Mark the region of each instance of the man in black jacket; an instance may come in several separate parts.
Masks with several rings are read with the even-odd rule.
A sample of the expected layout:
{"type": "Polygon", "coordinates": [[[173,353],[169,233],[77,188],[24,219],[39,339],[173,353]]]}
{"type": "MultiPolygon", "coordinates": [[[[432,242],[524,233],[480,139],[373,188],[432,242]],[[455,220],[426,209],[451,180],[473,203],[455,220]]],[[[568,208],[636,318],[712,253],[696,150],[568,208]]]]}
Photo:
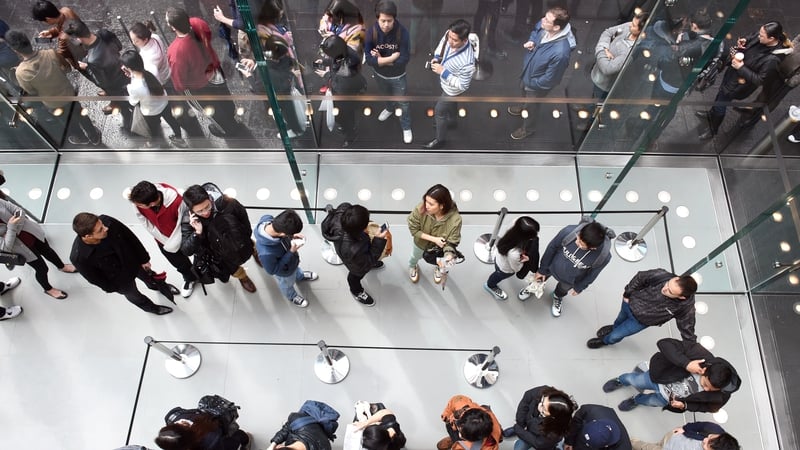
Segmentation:
{"type": "Polygon", "coordinates": [[[570,422],[569,428],[564,440],[564,450],[581,449],[591,449],[595,450],[604,449],[631,450],[631,442],[626,429],[616,414],[614,410],[608,407],[594,404],[584,404],[576,411],[570,422]]]}
{"type": "Polygon", "coordinates": [[[321,228],[323,236],[326,240],[332,242],[337,254],[349,271],[347,279],[350,291],[356,301],[367,306],[374,306],[375,301],[364,289],[361,284],[361,280],[372,268],[380,268],[385,265],[379,259],[387,243],[386,238],[388,230],[383,230],[371,240],[369,236],[365,231],[369,222],[369,211],[361,205],[352,205],[348,203],[342,203],[335,209],[328,208],[329,214],[322,223],[321,228]]]}
{"type": "Polygon", "coordinates": [[[634,386],[640,393],[621,402],[618,407],[622,411],[629,411],[640,405],[651,406],[659,406],[670,411],[680,413],[685,411],[706,412],[717,412],[729,399],[731,394],[737,390],[741,384],[741,380],[733,366],[727,361],[714,355],[698,343],[666,338],[657,342],[659,350],[650,360],[649,370],[644,372],[639,371],[623,374],[606,382],[603,386],[603,392],[612,392],[624,386],[634,386]]]}
{"type": "Polygon", "coordinates": [[[119,221],[109,216],[83,212],[76,215],[73,220],[73,229],[77,234],[71,250],[70,259],[77,270],[86,280],[107,292],[116,292],[125,296],[127,300],[144,311],[159,315],[168,314],[174,310],[169,307],[155,304],[138,290],[135,283],[136,278],[143,279],[150,268],[149,255],[143,245],[132,231],[119,221]]]}
{"type": "Polygon", "coordinates": [[[684,341],[696,342],[694,297],[697,287],[696,281],[689,275],[677,276],[663,269],[653,269],[638,272],[624,289],[621,309],[613,325],[602,326],[597,332],[597,337],[591,339],[586,343],[589,348],[596,348],[617,343],[626,337],[637,333],[650,326],[659,326],[674,318],[684,341]]]}
{"type": "Polygon", "coordinates": [[[182,238],[181,251],[188,256],[195,255],[194,266],[200,270],[200,282],[210,283],[208,276],[227,282],[231,276],[239,280],[244,290],[251,293],[256,292],[256,287],[241,265],[253,255],[254,246],[251,235],[252,229],[246,210],[236,199],[225,196],[214,183],[207,183],[202,186],[193,184],[184,191],[183,200],[190,210],[189,221],[181,224],[182,238]]]}

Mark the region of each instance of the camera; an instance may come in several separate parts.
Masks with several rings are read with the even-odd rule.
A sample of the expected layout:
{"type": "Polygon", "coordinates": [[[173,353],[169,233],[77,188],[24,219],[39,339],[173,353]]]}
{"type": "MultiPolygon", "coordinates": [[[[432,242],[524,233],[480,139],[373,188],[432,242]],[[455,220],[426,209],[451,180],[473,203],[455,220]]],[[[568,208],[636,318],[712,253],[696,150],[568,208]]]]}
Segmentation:
{"type": "Polygon", "coordinates": [[[240,71],[241,71],[249,75],[251,72],[251,71],[248,66],[241,62],[237,62],[235,65],[235,68],[240,71]]]}
{"type": "Polygon", "coordinates": [[[322,60],[317,60],[313,62],[313,69],[316,70],[323,71],[325,70],[325,66],[322,60]]]}

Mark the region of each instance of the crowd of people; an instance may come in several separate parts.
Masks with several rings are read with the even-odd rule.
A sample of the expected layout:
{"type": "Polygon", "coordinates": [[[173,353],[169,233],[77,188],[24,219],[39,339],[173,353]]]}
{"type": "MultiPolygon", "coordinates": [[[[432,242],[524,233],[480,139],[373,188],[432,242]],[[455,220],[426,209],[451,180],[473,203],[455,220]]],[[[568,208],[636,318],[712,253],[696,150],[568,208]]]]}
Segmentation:
{"type": "MultiPolygon", "coordinates": [[[[197,283],[205,284],[237,278],[245,292],[257,292],[242,264],[253,256],[266,273],[273,275],[285,300],[299,308],[310,307],[307,299],[295,289],[295,283],[319,279],[316,272],[301,269],[299,251],[306,244],[302,220],[293,209],[262,216],[253,228],[244,207],[212,183],[188,186],[182,193],[172,185],[142,180],[130,189],[129,200],[141,225],[153,236],[162,255],[184,278],[175,292],[189,298],[197,283]]],[[[675,318],[682,339],[663,338],[648,365],[606,381],[602,390],[609,393],[630,385],[638,392],[618,404],[621,412],[641,406],[655,406],[671,412],[718,412],[742,383],[731,363],[711,353],[696,341],[694,297],[698,285],[691,276],[674,274],[661,268],[638,272],[623,289],[620,311],[613,323],[602,327],[586,343],[592,349],[616,344],[650,326],[659,326],[675,318]]],[[[75,271],[106,292],[122,294],[133,306],[160,316],[174,311],[171,307],[157,304],[138,290],[137,278],[172,300],[171,292],[159,289],[148,251],[131,230],[112,216],[82,212],[73,217],[75,236],[70,258],[73,265],[63,264],[48,245],[40,226],[26,218],[20,207],[6,199],[0,199],[0,248],[32,266],[46,294],[61,300],[67,294],[47,285],[44,257],[65,272],[75,271]]],[[[563,440],[566,448],[656,448],[629,438],[622,422],[612,409],[597,405],[578,405],[569,395],[551,386],[539,386],[524,393],[513,425],[503,430],[490,408],[461,395],[453,397],[442,415],[449,436],[438,443],[438,449],[494,449],[505,438],[517,437],[515,448],[551,449],[563,440]]],[[[496,301],[507,301],[508,295],[498,286],[501,281],[514,275],[529,282],[517,295],[521,302],[533,295],[541,296],[548,277],[557,280],[552,293],[551,315],[556,318],[562,316],[565,297],[579,295],[594,282],[611,259],[612,230],[589,218],[563,228],[550,240],[540,258],[537,220],[523,215],[497,240],[495,266],[483,287],[496,301]]],[[[437,184],[427,189],[406,220],[413,242],[408,263],[409,282],[417,283],[421,274],[420,259],[431,265],[434,283],[444,286],[449,272],[466,258],[459,250],[463,220],[447,186],[437,184]]],[[[385,267],[382,259],[393,254],[392,235],[387,225],[371,222],[369,210],[362,205],[346,203],[330,207],[320,229],[346,267],[348,287],[355,301],[366,306],[376,306],[376,301],[360,283],[367,273],[385,267]]],[[[669,435],[669,440],[689,438],[689,448],[705,439],[704,449],[736,449],[735,440],[713,424],[695,423],[669,435]]],[[[198,437],[195,446],[174,445],[175,434],[196,424],[201,433],[220,432],[213,419],[190,419],[167,426],[168,435],[155,441],[164,449],[200,449],[239,448],[209,444],[223,439],[198,437]]],[[[289,428],[273,443],[291,448],[327,449],[329,441],[289,428]],[[293,445],[288,436],[299,442],[314,437],[304,447],[293,445]]],[[[374,424],[396,423],[394,416],[387,412],[359,426],[365,429],[374,424]]],[[[17,317],[23,310],[16,305],[2,308],[0,321],[17,317]]],[[[20,278],[13,278],[2,284],[2,294],[19,286],[20,278]]],[[[235,445],[245,447],[252,437],[238,432],[235,445]]],[[[396,448],[379,445],[367,448],[396,448]]]]}
{"type": "MultiPolygon", "coordinates": [[[[231,92],[219,58],[212,45],[212,28],[204,18],[189,16],[183,8],[167,7],[164,19],[175,37],[169,46],[151,23],[135,22],[128,29],[131,44],[141,57],[141,65],[110,29],[90,30],[73,9],[41,0],[32,7],[33,18],[50,26],[36,38],[57,39],[57,48],[36,50],[26,35],[3,25],[3,67],[15,67],[19,86],[30,96],[73,96],[77,92],[65,75],[74,68],[106,95],[128,97],[130,102],[111,101],[102,111],[121,113],[123,134],[145,136],[151,146],[187,147],[185,136],[204,135],[197,118],[184,112],[193,108],[207,125],[209,133],[220,138],[243,137],[248,130],[236,117],[234,101],[227,99],[231,92]],[[194,99],[185,104],[160,97],[184,94],[194,99]],[[166,137],[159,119],[165,120],[171,130],[166,137]],[[212,101],[204,96],[220,96],[212,101]]],[[[368,78],[374,79],[378,94],[389,97],[376,117],[381,121],[398,118],[403,144],[413,143],[407,69],[420,44],[419,17],[411,17],[410,30],[398,19],[398,5],[392,0],[375,1],[367,15],[353,0],[330,0],[319,22],[320,45],[311,65],[321,80],[307,80],[312,71],[305,69],[297,52],[282,0],[263,0],[254,6],[257,33],[275,93],[283,96],[302,95],[310,84],[322,83],[321,91],[337,96],[327,111],[329,128],[343,135],[342,147],[351,147],[358,135],[358,95],[368,91],[368,78]],[[374,12],[372,26],[364,21],[374,12]]],[[[631,20],[605,29],[597,40],[589,78],[599,103],[592,114],[605,127],[602,104],[625,66],[630,66],[624,83],[634,82],[629,94],[655,100],[649,112],[676,94],[714,38],[714,20],[703,6],[688,16],[672,17],[669,11],[655,18],[638,9],[631,20]],[[652,92],[635,92],[652,85],[652,92]],[[651,80],[634,79],[648,73],[651,80]]],[[[729,101],[753,99],[773,112],[791,89],[800,84],[800,52],[794,52],[800,36],[791,41],[778,21],[768,21],[757,32],[720,47],[713,64],[722,72],[713,108],[696,113],[701,118],[699,139],[709,139],[719,132],[729,101]]],[[[509,58],[497,41],[498,14],[508,8],[510,1],[480,2],[473,23],[458,18],[441,31],[431,30],[431,47],[425,65],[436,77],[442,92],[433,109],[435,134],[421,146],[427,150],[445,147],[448,130],[458,125],[455,97],[466,95],[484,60],[509,58]]],[[[550,6],[538,20],[535,2],[518,1],[514,28],[507,38],[523,52],[518,83],[524,100],[507,108],[508,115],[521,117],[521,124],[509,136],[516,141],[535,135],[541,101],[561,85],[577,45],[567,8],[550,6]]],[[[229,55],[254,92],[264,89],[244,24],[234,1],[229,3],[228,15],[216,6],[213,16],[226,38],[229,55]]],[[[66,101],[47,101],[39,109],[49,120],[70,121],[69,143],[99,145],[102,137],[79,105],[71,109],[66,101]]],[[[307,129],[305,101],[281,99],[279,103],[288,138],[301,136],[307,129]]],[[[753,127],[761,116],[762,107],[739,108],[738,128],[753,127]]],[[[412,12],[442,10],[442,1],[422,6],[412,1],[412,12]]],[[[788,135],[791,142],[800,141],[800,124],[788,135]]]]}

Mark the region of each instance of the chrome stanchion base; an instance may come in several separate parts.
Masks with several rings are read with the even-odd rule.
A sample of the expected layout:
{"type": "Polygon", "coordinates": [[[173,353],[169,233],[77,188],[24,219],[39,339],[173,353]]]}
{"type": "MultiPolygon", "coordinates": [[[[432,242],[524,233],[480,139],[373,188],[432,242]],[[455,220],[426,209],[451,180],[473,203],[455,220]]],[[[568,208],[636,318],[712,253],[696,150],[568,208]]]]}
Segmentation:
{"type": "Polygon", "coordinates": [[[321,245],[321,254],[323,259],[327,262],[332,265],[339,265],[343,264],[343,262],[336,252],[334,247],[332,243],[326,240],[325,239],[321,245]]]}
{"type": "Polygon", "coordinates": [[[489,242],[492,236],[489,232],[481,235],[476,239],[473,249],[477,259],[484,263],[489,264],[493,264],[495,260],[495,253],[496,251],[494,247],[489,248],[489,242]]]}
{"type": "Polygon", "coordinates": [[[641,260],[646,256],[647,250],[646,242],[642,239],[632,245],[631,245],[637,234],[633,232],[623,232],[615,238],[614,247],[619,257],[629,262],[636,262],[641,260]]]}
{"type": "Polygon", "coordinates": [[[335,384],[340,382],[348,375],[350,368],[349,358],[341,351],[337,349],[330,349],[329,347],[328,351],[332,364],[328,364],[324,354],[320,353],[317,357],[314,366],[314,371],[317,377],[323,382],[329,384],[335,384]]]}
{"type": "Polygon", "coordinates": [[[196,373],[200,366],[202,361],[202,357],[200,351],[194,346],[190,344],[179,344],[172,348],[173,353],[180,355],[182,361],[178,361],[172,358],[168,358],[165,362],[165,367],[168,373],[176,378],[182,379],[190,377],[196,373]]]}
{"type": "Polygon", "coordinates": [[[490,356],[484,353],[476,353],[468,358],[464,365],[463,372],[465,378],[468,384],[481,389],[490,387],[495,384],[499,376],[499,368],[496,361],[492,361],[486,369],[482,369],[483,365],[490,356]]]}

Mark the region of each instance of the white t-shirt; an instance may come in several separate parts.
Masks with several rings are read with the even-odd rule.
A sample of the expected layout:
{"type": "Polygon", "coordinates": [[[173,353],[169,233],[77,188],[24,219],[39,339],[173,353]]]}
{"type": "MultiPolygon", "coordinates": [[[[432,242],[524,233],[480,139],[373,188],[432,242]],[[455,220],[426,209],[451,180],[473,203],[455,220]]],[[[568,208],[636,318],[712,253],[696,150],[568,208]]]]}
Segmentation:
{"type": "Polygon", "coordinates": [[[143,60],[145,69],[156,77],[162,84],[166,84],[169,80],[171,75],[171,70],[166,56],[167,47],[158,35],[152,34],[150,39],[146,45],[139,49],[139,53],[143,60]]]}
{"type": "Polygon", "coordinates": [[[141,111],[144,116],[155,116],[161,114],[168,104],[166,97],[161,95],[150,95],[149,91],[145,83],[144,78],[133,77],[127,88],[130,98],[129,102],[132,105],[140,104],[141,111]]]}

